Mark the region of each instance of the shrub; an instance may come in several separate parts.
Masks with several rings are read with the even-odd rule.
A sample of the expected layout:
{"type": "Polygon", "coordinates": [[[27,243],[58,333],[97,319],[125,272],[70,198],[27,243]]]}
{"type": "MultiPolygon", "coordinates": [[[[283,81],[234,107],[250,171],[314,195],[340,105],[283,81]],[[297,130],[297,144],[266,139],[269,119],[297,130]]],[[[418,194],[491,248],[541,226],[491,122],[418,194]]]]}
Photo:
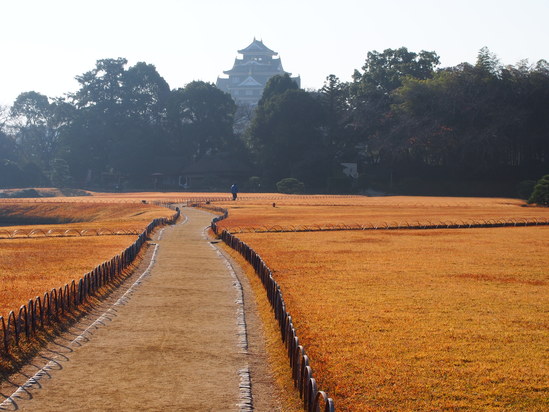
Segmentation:
{"type": "Polygon", "coordinates": [[[542,177],[537,183],[534,188],[534,190],[528,200],[529,204],[535,203],[541,205],[549,206],[549,174],[542,177]]]}
{"type": "Polygon", "coordinates": [[[290,194],[300,194],[304,192],[305,187],[304,183],[294,178],[285,178],[276,183],[277,189],[279,193],[290,194]]]}

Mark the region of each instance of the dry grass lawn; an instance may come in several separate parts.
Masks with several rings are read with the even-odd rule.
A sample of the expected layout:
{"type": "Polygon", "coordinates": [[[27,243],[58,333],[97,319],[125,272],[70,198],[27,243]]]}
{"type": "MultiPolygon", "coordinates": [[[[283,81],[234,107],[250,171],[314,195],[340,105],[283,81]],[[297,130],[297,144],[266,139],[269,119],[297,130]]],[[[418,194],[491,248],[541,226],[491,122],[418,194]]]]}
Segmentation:
{"type": "MultiPolygon", "coordinates": [[[[522,228],[362,232],[354,231],[334,232],[239,234],[273,267],[301,339],[310,354],[319,384],[335,399],[337,410],[549,410],[549,270],[549,227],[522,228]]],[[[214,202],[214,206],[229,206],[229,219],[220,224],[231,228],[313,225],[452,222],[480,220],[549,218],[549,209],[522,207],[523,201],[509,199],[430,198],[426,197],[292,196],[273,194],[240,194],[237,202],[214,202]]],[[[28,301],[28,299],[71,281],[122,250],[134,240],[133,236],[103,236],[99,237],[15,239],[0,240],[0,316],[28,301]]],[[[140,202],[218,198],[228,198],[228,193],[162,193],[98,194],[82,198],[41,198],[39,210],[27,200],[17,206],[19,215],[52,216],[76,221],[60,227],[117,229],[143,227],[155,217],[168,216],[174,212],[140,202]]],[[[0,200],[0,212],[18,202],[0,200]]],[[[285,369],[279,360],[274,369],[285,369]]]]}
{"type": "Polygon", "coordinates": [[[308,350],[320,385],[334,397],[338,410],[362,411],[373,410],[547,410],[549,406],[549,317],[549,227],[412,231],[240,234],[240,238],[250,244],[274,270],[302,341],[308,350]]]}
{"type": "MultiPolygon", "coordinates": [[[[90,270],[119,253],[135,241],[136,236],[115,235],[117,236],[81,236],[57,238],[48,237],[0,239],[0,316],[6,316],[10,310],[16,310],[30,299],[75,280],[79,279],[90,270]]],[[[70,229],[131,229],[141,232],[154,218],[171,216],[175,212],[165,208],[148,204],[141,204],[56,202],[52,201],[36,203],[27,202],[0,202],[0,220],[7,218],[24,219],[25,226],[8,226],[0,227],[0,238],[3,230],[10,232],[19,229],[40,228],[44,230],[55,229],[65,230],[70,229]],[[73,223],[44,225],[31,223],[45,218],[73,223]]]]}
{"type": "Polygon", "coordinates": [[[57,229],[75,229],[79,230],[88,229],[132,229],[140,231],[154,219],[161,217],[170,217],[174,212],[169,209],[149,204],[134,203],[134,204],[105,202],[97,203],[86,202],[87,197],[81,202],[61,202],[57,201],[39,202],[0,202],[0,232],[7,231],[12,232],[17,229],[40,229],[44,230],[57,229]],[[44,224],[44,220],[51,221],[44,224]]]}
{"type": "Polygon", "coordinates": [[[236,202],[216,203],[214,204],[229,208],[229,218],[219,223],[220,228],[226,228],[230,231],[238,231],[248,228],[258,228],[262,229],[279,228],[326,226],[333,225],[382,225],[386,223],[392,225],[408,223],[412,225],[444,222],[448,223],[475,222],[515,219],[528,219],[549,220],[549,208],[523,207],[525,202],[514,199],[482,198],[443,198],[421,197],[379,197],[375,198],[363,197],[316,197],[304,198],[300,197],[277,200],[273,197],[271,202],[268,198],[257,200],[240,200],[236,202]],[[272,206],[273,201],[277,207],[272,206]]]}
{"type": "Polygon", "coordinates": [[[54,287],[58,288],[73,280],[77,280],[90,270],[119,253],[135,241],[136,236],[92,236],[80,238],[67,237],[61,238],[12,239],[0,239],[0,316],[6,317],[10,310],[15,310],[36,296],[41,296],[54,287]]]}

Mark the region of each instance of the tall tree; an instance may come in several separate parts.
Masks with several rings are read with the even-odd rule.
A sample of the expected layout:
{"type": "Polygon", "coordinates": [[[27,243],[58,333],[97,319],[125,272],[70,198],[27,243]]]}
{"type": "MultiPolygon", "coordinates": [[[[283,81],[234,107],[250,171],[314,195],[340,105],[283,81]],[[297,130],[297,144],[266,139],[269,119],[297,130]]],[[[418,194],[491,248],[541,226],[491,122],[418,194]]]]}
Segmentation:
{"type": "Polygon", "coordinates": [[[64,139],[67,159],[78,180],[89,179],[90,175],[95,182],[101,174],[133,176],[151,173],[149,159],[160,151],[164,146],[162,139],[163,120],[166,116],[166,107],[170,92],[168,84],[158,73],[153,65],[140,62],[126,70],[127,60],[123,58],[98,60],[95,68],[76,78],[81,88],[71,96],[74,105],[77,109],[77,113],[64,139]]]}
{"type": "Polygon", "coordinates": [[[80,89],[72,96],[78,108],[87,108],[94,107],[102,111],[106,114],[110,111],[116,111],[117,105],[122,103],[124,96],[124,87],[123,83],[127,61],[124,57],[115,59],[102,59],[97,61],[95,68],[83,74],[75,77],[80,85],[80,89]]]}
{"type": "Polygon", "coordinates": [[[368,52],[366,61],[362,68],[362,73],[356,70],[353,77],[355,84],[359,90],[366,92],[376,90],[381,93],[388,94],[402,85],[402,81],[407,77],[412,77],[418,79],[424,79],[431,78],[434,73],[434,68],[439,65],[439,56],[434,52],[422,51],[418,53],[412,52],[405,47],[397,49],[387,49],[380,53],[376,51],[368,52]]]}
{"type": "Polygon", "coordinates": [[[299,89],[297,83],[293,80],[291,78],[289,74],[285,73],[284,75],[277,75],[270,78],[267,82],[263,91],[262,97],[258,104],[260,105],[269,99],[275,96],[283,93],[288,90],[295,90],[299,89]]]}
{"type": "Polygon", "coordinates": [[[81,182],[91,177],[93,181],[98,181],[100,174],[118,168],[112,158],[115,153],[114,149],[120,136],[124,131],[127,121],[124,110],[124,77],[127,60],[123,58],[103,59],[97,61],[95,68],[75,78],[81,86],[78,91],[70,96],[74,105],[77,109],[77,115],[70,128],[64,137],[64,141],[67,153],[66,157],[75,178],[81,182]]]}
{"type": "Polygon", "coordinates": [[[57,149],[58,139],[57,127],[54,111],[55,106],[50,103],[48,97],[33,91],[22,93],[17,97],[11,109],[11,115],[16,131],[16,137],[23,156],[25,160],[36,164],[43,170],[48,169],[50,162],[53,158],[57,149]]]}
{"type": "Polygon", "coordinates": [[[496,55],[490,51],[487,47],[482,47],[478,53],[477,57],[476,68],[481,72],[487,75],[492,76],[498,77],[501,73],[502,67],[500,62],[496,55]]]}
{"type": "Polygon", "coordinates": [[[17,157],[16,152],[16,145],[15,140],[10,137],[1,130],[0,131],[0,159],[5,159],[15,161],[17,157]]]}
{"type": "Polygon", "coordinates": [[[272,183],[286,177],[293,177],[305,182],[308,187],[323,187],[331,170],[331,162],[321,130],[323,120],[322,109],[319,102],[307,92],[291,88],[261,101],[257,109],[256,115],[247,132],[247,142],[255,156],[263,177],[272,183]]]}
{"type": "Polygon", "coordinates": [[[8,134],[8,129],[7,125],[10,119],[10,111],[8,107],[0,105],[0,159],[7,159],[15,162],[17,156],[16,153],[16,143],[14,138],[8,134]]]}
{"type": "Polygon", "coordinates": [[[350,126],[353,131],[356,147],[360,148],[359,154],[370,165],[380,166],[387,171],[388,178],[392,181],[393,169],[398,162],[407,152],[399,141],[403,138],[399,133],[390,133],[395,127],[395,118],[390,106],[395,102],[394,93],[408,77],[422,80],[430,78],[435,74],[435,68],[439,63],[439,56],[434,52],[422,51],[418,53],[409,51],[404,47],[397,49],[387,49],[382,52],[373,51],[368,53],[362,72],[355,70],[350,88],[351,119],[350,126]]]}
{"type": "Polygon", "coordinates": [[[397,118],[396,126],[391,132],[400,134],[403,147],[425,166],[438,167],[439,172],[456,179],[511,179],[531,178],[542,171],[549,147],[549,141],[543,131],[549,130],[549,123],[541,113],[549,108],[549,77],[525,65],[501,67],[494,56],[482,49],[477,65],[464,64],[440,71],[431,80],[406,79],[404,85],[394,93],[398,105],[394,105],[394,113],[397,118]]]}
{"type": "Polygon", "coordinates": [[[154,65],[148,64],[143,62],[139,62],[127,70],[124,75],[124,94],[127,105],[128,114],[133,118],[153,124],[158,125],[165,115],[166,104],[170,94],[170,89],[168,83],[160,75],[157,71],[154,65]]]}
{"type": "Polygon", "coordinates": [[[345,161],[356,160],[356,142],[350,133],[348,128],[350,120],[349,89],[349,84],[341,82],[339,78],[332,74],[327,77],[323,86],[320,90],[320,101],[324,109],[325,115],[325,130],[327,143],[331,146],[334,151],[333,155],[340,161],[345,161]]]}
{"type": "Polygon", "coordinates": [[[233,131],[233,123],[236,106],[230,95],[223,92],[210,83],[199,81],[193,81],[183,88],[172,91],[167,110],[168,122],[172,136],[172,142],[173,148],[183,155],[187,156],[188,160],[199,159],[205,155],[230,150],[237,143],[233,131]]]}

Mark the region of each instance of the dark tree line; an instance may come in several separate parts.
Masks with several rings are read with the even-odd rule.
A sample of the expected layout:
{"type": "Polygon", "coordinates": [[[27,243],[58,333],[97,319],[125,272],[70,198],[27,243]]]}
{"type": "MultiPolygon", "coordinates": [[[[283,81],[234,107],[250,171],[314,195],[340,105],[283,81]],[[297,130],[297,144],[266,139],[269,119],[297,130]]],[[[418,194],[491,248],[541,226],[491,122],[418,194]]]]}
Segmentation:
{"type": "Polygon", "coordinates": [[[356,70],[350,83],[342,83],[333,75],[327,77],[324,88],[313,92],[302,92],[310,97],[294,103],[296,91],[289,88],[262,100],[248,133],[248,142],[265,169],[263,176],[267,178],[295,177],[314,190],[358,190],[370,188],[391,192],[433,194],[516,195],[518,182],[536,180],[549,170],[549,66],[544,60],[530,67],[525,61],[515,66],[502,66],[490,50],[482,49],[475,65],[465,63],[454,67],[438,69],[439,58],[433,51],[416,53],[401,48],[369,53],[362,70],[356,70]],[[341,176],[341,163],[358,163],[359,177],[352,180],[341,176]]]}
{"type": "Polygon", "coordinates": [[[62,99],[52,99],[35,92],[22,93],[15,101],[0,132],[0,160],[11,169],[0,182],[4,186],[34,185],[43,184],[106,187],[124,179],[132,188],[148,188],[151,184],[151,174],[165,171],[162,162],[154,162],[157,158],[170,157],[178,159],[182,168],[197,158],[220,151],[233,151],[240,147],[232,130],[233,118],[236,107],[231,98],[211,84],[199,81],[191,82],[183,88],[172,90],[153,65],[140,62],[128,69],[126,58],[98,60],[94,69],[76,77],[80,89],[62,99]],[[29,167],[35,171],[34,176],[24,172],[29,167]]]}
{"type": "Polygon", "coordinates": [[[435,52],[414,52],[402,48],[369,52],[362,68],[355,71],[351,82],[343,82],[330,74],[321,90],[303,91],[286,75],[270,79],[255,111],[245,122],[235,117],[237,107],[230,97],[209,83],[196,81],[173,91],[152,64],[140,63],[128,68],[125,58],[98,60],[95,68],[77,77],[79,91],[64,98],[51,99],[36,92],[21,93],[11,108],[0,110],[0,186],[48,184],[98,187],[123,176],[135,188],[148,188],[151,174],[164,171],[162,162],[153,161],[169,156],[177,158],[182,168],[192,162],[216,153],[226,153],[233,162],[243,162],[254,165],[249,187],[274,191],[276,182],[289,177],[302,181],[307,191],[338,192],[372,189],[396,193],[514,195],[517,182],[537,180],[549,170],[549,64],[543,60],[532,66],[523,61],[515,66],[503,66],[489,50],[482,49],[475,64],[464,63],[454,67],[439,68],[439,58],[435,52]],[[351,178],[343,174],[341,163],[357,163],[358,175],[351,178]]]}

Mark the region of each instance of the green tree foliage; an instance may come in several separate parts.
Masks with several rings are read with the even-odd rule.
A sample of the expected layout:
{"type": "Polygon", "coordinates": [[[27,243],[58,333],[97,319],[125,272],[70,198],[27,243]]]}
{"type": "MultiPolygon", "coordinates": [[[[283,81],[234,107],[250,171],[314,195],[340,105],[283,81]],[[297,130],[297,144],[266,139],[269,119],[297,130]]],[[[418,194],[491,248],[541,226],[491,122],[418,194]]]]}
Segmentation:
{"type": "Polygon", "coordinates": [[[356,70],[353,76],[355,88],[357,93],[363,93],[388,94],[402,85],[402,81],[407,77],[419,79],[426,79],[431,78],[434,72],[434,68],[439,65],[439,56],[434,52],[422,51],[418,53],[412,52],[403,47],[398,49],[387,49],[380,53],[376,51],[368,52],[366,61],[362,68],[362,73],[356,70]]]}
{"type": "Polygon", "coordinates": [[[21,169],[16,162],[10,160],[4,159],[0,159],[0,188],[16,188],[23,187],[27,184],[27,180],[25,174],[21,169]]]}
{"type": "Polygon", "coordinates": [[[106,173],[112,176],[127,176],[142,179],[154,172],[162,171],[162,165],[153,164],[154,157],[179,156],[191,160],[227,147],[234,147],[232,125],[235,106],[231,98],[210,84],[202,82],[192,82],[184,88],[172,91],[153,65],[140,62],[126,70],[127,60],[119,58],[99,60],[94,69],[77,77],[81,87],[72,97],[78,112],[64,138],[67,159],[74,176],[80,181],[87,178],[97,182],[100,176],[106,173]]]}
{"type": "MultiPolygon", "coordinates": [[[[38,135],[38,146],[33,146],[29,136],[29,130],[34,130],[35,115],[39,119],[35,105],[31,104],[33,97],[38,96],[36,100],[42,100],[41,95],[33,92],[21,95],[17,101],[19,106],[10,108],[0,105],[0,187],[21,187],[33,185],[38,186],[46,186],[49,182],[39,166],[34,162],[27,160],[31,158],[45,157],[40,152],[41,148],[40,135],[38,135]],[[29,104],[28,113],[23,106],[29,104]],[[27,96],[27,99],[22,96],[27,96]]],[[[55,114],[53,118],[48,115],[48,123],[55,124],[55,114]]],[[[52,105],[47,101],[51,110],[52,105]]],[[[41,122],[37,119],[36,124],[41,122]]]]}
{"type": "Polygon", "coordinates": [[[549,174],[542,177],[537,183],[532,194],[528,200],[529,204],[535,203],[540,205],[549,206],[549,174]]]}
{"type": "MultiPolygon", "coordinates": [[[[259,104],[254,119],[247,132],[247,142],[262,172],[262,177],[268,181],[275,182],[286,176],[291,176],[302,180],[311,187],[316,187],[324,185],[331,160],[322,131],[323,113],[321,105],[310,93],[290,87],[262,100],[259,104]]],[[[277,83],[279,79],[273,78],[267,83],[277,83]]]]}
{"type": "Polygon", "coordinates": [[[277,95],[283,94],[286,90],[298,90],[299,88],[296,82],[291,79],[290,75],[286,73],[287,74],[282,75],[278,75],[273,77],[269,79],[263,91],[262,97],[259,103],[260,105],[264,103],[269,99],[277,95]]]}
{"type": "Polygon", "coordinates": [[[0,156],[1,156],[0,160],[8,160],[15,161],[17,157],[16,151],[17,149],[15,140],[0,130],[0,156]]]}
{"type": "Polygon", "coordinates": [[[0,188],[18,188],[32,185],[43,186],[49,184],[49,180],[44,175],[38,167],[33,163],[27,163],[24,167],[20,167],[15,161],[6,159],[0,159],[0,188]]]}
{"type": "Polygon", "coordinates": [[[388,180],[392,180],[393,171],[401,161],[406,151],[406,147],[402,143],[400,134],[392,131],[397,123],[391,106],[395,103],[394,94],[402,85],[406,79],[415,79],[422,80],[432,78],[439,63],[439,58],[435,52],[422,51],[418,53],[412,52],[403,47],[398,49],[387,49],[382,52],[373,51],[368,53],[362,72],[355,70],[350,88],[350,106],[351,104],[349,127],[353,132],[351,136],[352,145],[356,148],[363,160],[371,165],[379,165],[386,171],[388,180]]]}
{"type": "Polygon", "coordinates": [[[527,178],[542,170],[549,154],[549,142],[545,131],[549,130],[549,123],[541,111],[549,109],[549,78],[538,71],[522,68],[497,66],[493,57],[488,62],[485,56],[480,58],[476,66],[466,64],[439,72],[431,79],[423,80],[408,78],[394,94],[397,103],[393,108],[393,114],[397,120],[396,125],[391,131],[393,138],[397,135],[400,146],[415,162],[425,166],[442,168],[450,177],[473,178],[527,178]]]}
{"type": "Polygon", "coordinates": [[[160,75],[157,71],[154,65],[149,64],[142,62],[138,62],[124,73],[124,97],[127,104],[127,113],[134,119],[142,123],[159,125],[165,115],[165,108],[170,95],[170,89],[168,83],[160,75]]]}
{"type": "Polygon", "coordinates": [[[66,153],[65,157],[69,164],[73,175],[79,182],[91,183],[85,179],[96,181],[102,173],[111,170],[119,170],[120,164],[115,159],[117,152],[124,151],[119,137],[125,134],[129,119],[126,115],[128,106],[125,100],[124,83],[124,78],[126,58],[98,60],[94,69],[75,77],[80,86],[78,91],[71,95],[72,102],[77,110],[75,117],[67,133],[63,136],[66,153]]]}
{"type": "Polygon", "coordinates": [[[42,167],[46,167],[56,149],[57,136],[53,127],[53,109],[47,96],[32,91],[20,94],[16,99],[11,109],[11,114],[16,132],[16,139],[19,141],[22,154],[27,161],[33,162],[42,167]]]}
{"type": "MultiPolygon", "coordinates": [[[[467,193],[465,182],[484,180],[509,182],[507,195],[514,195],[514,189],[519,181],[531,179],[546,170],[549,159],[549,117],[543,114],[549,110],[549,66],[544,60],[530,66],[525,60],[514,66],[502,66],[497,57],[486,48],[479,51],[477,62],[473,65],[467,63],[435,71],[439,57],[433,52],[414,53],[403,48],[369,53],[362,72],[356,71],[349,89],[347,110],[336,116],[347,132],[342,134],[346,146],[358,154],[361,173],[368,175],[368,181],[377,181],[390,186],[391,182],[412,178],[419,182],[424,180],[462,182],[465,189],[458,193],[467,193]]],[[[455,193],[448,184],[445,193],[455,193]]]]}
{"type": "Polygon", "coordinates": [[[157,72],[154,66],[141,62],[126,70],[127,60],[122,58],[98,60],[95,68],[76,78],[81,88],[71,97],[78,111],[65,140],[69,163],[75,176],[81,179],[91,174],[97,177],[106,172],[116,175],[137,175],[150,173],[150,160],[162,146],[160,139],[160,127],[169,93],[169,86],[157,72]]]}
{"type": "Polygon", "coordinates": [[[51,165],[50,180],[52,184],[56,187],[64,188],[71,186],[72,180],[68,163],[64,159],[58,158],[52,160],[51,165]]]}
{"type": "Polygon", "coordinates": [[[497,77],[500,75],[502,67],[500,62],[496,55],[490,51],[487,47],[483,47],[479,52],[477,56],[476,68],[487,77],[497,77]]]}
{"type": "Polygon", "coordinates": [[[119,106],[121,106],[124,100],[124,83],[125,67],[128,61],[124,58],[119,58],[115,59],[102,59],[97,61],[95,68],[83,74],[75,77],[80,85],[80,88],[73,96],[75,104],[78,108],[96,108],[104,114],[112,116],[121,111],[119,106]]]}
{"type": "Polygon", "coordinates": [[[165,133],[162,127],[162,122],[166,115],[166,107],[170,92],[169,85],[157,72],[155,66],[141,62],[139,62],[124,72],[122,82],[122,105],[123,116],[119,121],[122,126],[112,141],[110,168],[126,176],[133,176],[146,175],[153,172],[151,158],[165,149],[164,138],[165,133]]]}
{"type": "Polygon", "coordinates": [[[477,192],[481,194],[514,195],[518,182],[535,179],[547,171],[549,150],[549,64],[542,60],[533,65],[523,61],[514,66],[504,66],[488,48],[481,49],[474,64],[466,63],[438,70],[439,58],[435,52],[413,52],[403,48],[369,52],[361,70],[356,70],[350,83],[341,82],[336,76],[329,74],[321,90],[305,92],[287,75],[270,78],[257,109],[241,108],[240,118],[252,119],[241,140],[234,132],[245,127],[235,122],[235,104],[229,96],[208,83],[197,81],[172,91],[153,65],[142,62],[128,68],[124,58],[98,60],[93,69],[76,77],[80,88],[67,99],[52,99],[35,92],[21,93],[8,112],[0,106],[0,178],[6,184],[47,184],[46,174],[59,184],[67,184],[71,175],[75,184],[105,185],[105,176],[120,178],[124,176],[143,182],[154,172],[168,172],[168,167],[151,162],[157,157],[176,157],[181,166],[217,153],[243,162],[250,152],[262,183],[261,190],[273,190],[276,182],[289,176],[304,182],[309,191],[339,190],[341,162],[358,162],[359,179],[352,183],[383,190],[404,188],[411,194],[416,186],[429,193],[429,183],[439,181],[444,193],[471,194],[468,188],[479,181],[488,179],[502,184],[509,191],[477,192]],[[453,190],[458,184],[464,191],[453,190]]]}
{"type": "Polygon", "coordinates": [[[338,77],[334,75],[328,75],[319,93],[320,101],[324,110],[324,123],[326,139],[332,150],[334,159],[341,161],[356,160],[356,142],[352,139],[352,135],[349,131],[350,120],[349,87],[349,83],[342,83],[338,77]]]}
{"type": "Polygon", "coordinates": [[[239,144],[234,135],[233,128],[234,114],[236,110],[236,105],[230,96],[209,83],[198,81],[194,81],[185,86],[185,88],[172,91],[167,108],[167,118],[172,140],[171,141],[173,148],[186,157],[188,161],[200,158],[207,154],[234,150],[239,144]]]}

